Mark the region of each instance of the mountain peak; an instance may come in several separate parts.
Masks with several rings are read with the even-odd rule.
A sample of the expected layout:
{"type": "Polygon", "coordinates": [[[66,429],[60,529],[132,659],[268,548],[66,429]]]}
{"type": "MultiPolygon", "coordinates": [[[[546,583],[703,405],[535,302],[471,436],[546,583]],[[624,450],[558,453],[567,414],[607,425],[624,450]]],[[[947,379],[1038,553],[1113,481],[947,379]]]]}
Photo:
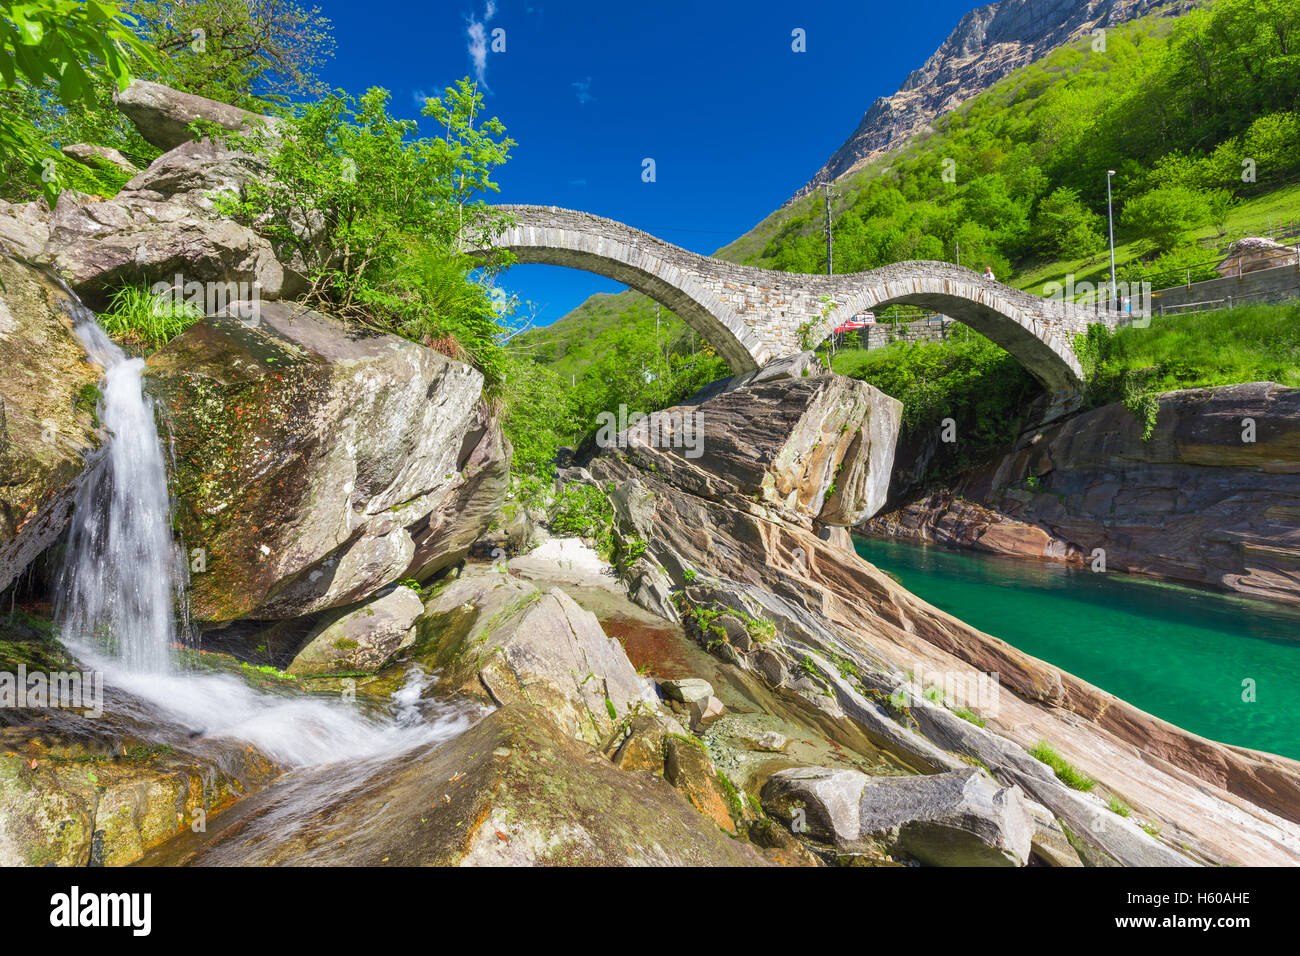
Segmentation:
{"type": "Polygon", "coordinates": [[[1172,12],[1192,4],[1162,0],[1000,0],[965,13],[951,34],[921,67],[909,74],[895,95],[875,99],[854,132],[792,200],[858,169],[878,157],[902,146],[915,135],[925,131],[935,119],[983,91],[1007,74],[1098,28],[1114,26],[1163,9],[1172,12]]]}

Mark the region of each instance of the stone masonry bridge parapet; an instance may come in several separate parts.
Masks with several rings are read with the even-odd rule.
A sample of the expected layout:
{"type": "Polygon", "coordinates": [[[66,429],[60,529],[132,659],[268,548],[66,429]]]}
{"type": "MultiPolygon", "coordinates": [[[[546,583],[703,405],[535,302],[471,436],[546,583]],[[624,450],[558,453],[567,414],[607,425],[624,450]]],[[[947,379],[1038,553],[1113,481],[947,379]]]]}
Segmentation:
{"type": "Polygon", "coordinates": [[[744,266],[693,253],[617,221],[578,211],[546,206],[504,205],[495,208],[516,220],[492,242],[493,248],[512,250],[520,263],[541,263],[580,268],[628,285],[671,309],[716,349],[738,375],[803,349],[801,328],[810,328],[815,343],[856,313],[900,303],[921,306],[963,322],[1013,354],[1054,395],[1065,397],[1079,392],[1083,375],[1072,345],[1073,337],[1098,320],[1114,326],[1115,313],[1098,313],[1020,291],[948,262],[906,261],[866,272],[828,276],[774,271],[744,266]]]}

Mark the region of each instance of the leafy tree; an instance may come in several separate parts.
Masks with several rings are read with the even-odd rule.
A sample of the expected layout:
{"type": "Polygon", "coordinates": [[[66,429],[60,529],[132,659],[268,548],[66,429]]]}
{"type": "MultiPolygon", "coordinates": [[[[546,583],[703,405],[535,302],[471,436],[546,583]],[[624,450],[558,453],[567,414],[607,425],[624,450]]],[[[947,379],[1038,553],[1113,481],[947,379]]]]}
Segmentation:
{"type": "Polygon", "coordinates": [[[446,125],[444,137],[419,138],[415,121],[394,119],[387,111],[389,92],[375,87],[357,100],[338,90],[273,126],[265,124],[226,139],[262,156],[268,174],[248,182],[245,196],[224,198],[222,208],[241,221],[255,226],[298,257],[310,286],[306,299],[326,303],[344,314],[363,311],[378,295],[392,294],[403,285],[402,266],[395,273],[393,264],[405,261],[411,249],[423,243],[449,257],[480,242],[500,224],[478,194],[498,189],[490,177],[492,168],[506,161],[512,141],[505,137],[505,128],[495,117],[474,127],[474,117],[482,98],[465,79],[442,99],[429,99],[424,112],[446,125]]]}
{"type": "Polygon", "coordinates": [[[1189,232],[1211,220],[1211,195],[1203,191],[1179,185],[1155,188],[1128,202],[1122,212],[1122,222],[1132,234],[1145,241],[1158,251],[1167,251],[1181,244],[1189,232]]]}
{"type": "Polygon", "coordinates": [[[254,110],[264,110],[268,103],[284,103],[296,95],[320,96],[327,92],[316,74],[324,60],[333,54],[332,26],[316,7],[304,7],[292,0],[134,0],[131,10],[140,23],[140,35],[160,53],[161,66],[151,78],[178,89],[254,110]]]}
{"type": "MultiPolygon", "coordinates": [[[[95,107],[105,88],[123,88],[130,83],[132,62],[156,68],[157,59],[132,31],[133,19],[110,0],[0,0],[0,93],[7,105],[26,104],[32,111],[51,98],[64,110],[73,111],[95,107]],[[50,95],[44,100],[39,93],[48,90],[50,95]]],[[[23,169],[31,180],[39,183],[48,200],[52,203],[61,187],[59,157],[50,140],[34,122],[29,111],[0,109],[0,153],[5,157],[8,170],[23,169]]]]}
{"type": "Polygon", "coordinates": [[[1060,186],[1040,202],[1037,220],[1037,235],[1042,244],[1060,256],[1072,259],[1089,257],[1099,252],[1106,243],[1102,230],[1103,218],[1089,210],[1081,203],[1077,190],[1060,186]]]}

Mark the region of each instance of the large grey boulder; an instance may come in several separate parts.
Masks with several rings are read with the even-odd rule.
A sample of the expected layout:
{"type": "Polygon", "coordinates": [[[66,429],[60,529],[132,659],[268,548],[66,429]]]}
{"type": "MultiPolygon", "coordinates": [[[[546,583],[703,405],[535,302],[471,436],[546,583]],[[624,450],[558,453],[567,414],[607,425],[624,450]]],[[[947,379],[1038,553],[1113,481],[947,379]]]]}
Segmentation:
{"type": "Polygon", "coordinates": [[[713,696],[714,689],[707,681],[697,678],[682,678],[663,681],[660,685],[665,697],[687,704],[713,696]]]}
{"type": "Polygon", "coordinates": [[[129,118],[146,140],[160,149],[169,150],[195,139],[188,126],[197,121],[209,122],[229,131],[237,131],[259,123],[274,122],[270,118],[243,110],[228,104],[172,89],[157,83],[136,79],[124,90],[113,94],[114,105],[129,118]]]}
{"type": "Polygon", "coordinates": [[[779,771],[772,775],[764,786],[761,797],[764,808],[772,815],[791,825],[793,830],[818,841],[840,845],[856,842],[861,834],[861,812],[862,794],[870,779],[858,771],[817,767],[800,767],[779,771]]]}
{"type": "Polygon", "coordinates": [[[162,156],[128,182],[116,196],[103,202],[67,190],[61,194],[48,224],[49,235],[44,254],[87,302],[100,308],[114,289],[128,283],[187,282],[234,284],[230,298],[276,299],[290,296],[302,287],[303,279],[293,265],[282,263],[270,243],[254,230],[220,215],[216,209],[217,195],[240,196],[247,182],[263,171],[256,158],[211,140],[186,142],[162,156]]]}
{"type": "Polygon", "coordinates": [[[0,254],[0,409],[0,591],[7,587],[25,567],[56,540],[70,518],[75,490],[86,468],[86,455],[99,445],[93,419],[100,371],[88,362],[84,349],[70,328],[75,301],[42,271],[0,254]]]}
{"type": "Polygon", "coordinates": [[[169,409],[176,459],[173,475],[177,520],[189,549],[201,549],[205,566],[191,577],[192,610],[198,621],[217,622],[246,617],[278,619],[347,606],[404,577],[428,577],[462,558],[504,496],[507,447],[481,399],[482,376],[476,370],[408,340],[368,331],[288,303],[263,303],[255,318],[212,317],[199,322],[149,359],[148,383],[169,409]]]}
{"type": "Polygon", "coordinates": [[[434,646],[426,651],[441,669],[443,686],[486,693],[499,705],[523,700],[545,708],[560,727],[576,737],[598,746],[608,738],[619,722],[640,706],[653,708],[657,702],[649,681],[639,676],[616,639],[606,636],[595,615],[578,606],[567,594],[555,587],[542,591],[533,584],[508,575],[490,565],[467,565],[459,576],[431,597],[421,631],[434,635],[434,646]]]}
{"type": "Polygon", "coordinates": [[[861,794],[860,832],[885,840],[925,864],[941,866],[990,866],[1023,865],[1028,861],[1034,827],[1023,793],[1017,787],[1003,787],[977,767],[924,776],[871,778],[861,794]]]}
{"type": "Polygon", "coordinates": [[[932,866],[991,866],[1024,865],[1028,860],[1035,827],[1021,790],[1001,786],[979,768],[968,768],[930,775],[870,777],[855,771],[805,766],[777,772],[766,783],[761,796],[766,810],[814,839],[850,853],[869,841],[932,866]]]}
{"type": "Polygon", "coordinates": [[[425,610],[418,592],[410,587],[398,586],[335,619],[314,629],[309,635],[306,643],[285,670],[294,675],[312,675],[370,670],[378,668],[415,640],[413,625],[425,610]]]}

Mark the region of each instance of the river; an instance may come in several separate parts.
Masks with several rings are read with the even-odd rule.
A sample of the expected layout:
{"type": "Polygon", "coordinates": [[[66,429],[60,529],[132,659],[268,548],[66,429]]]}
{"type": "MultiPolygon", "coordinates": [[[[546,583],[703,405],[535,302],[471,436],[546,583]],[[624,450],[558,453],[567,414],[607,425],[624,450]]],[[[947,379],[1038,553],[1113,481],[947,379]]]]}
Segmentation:
{"type": "Polygon", "coordinates": [[[1215,740],[1300,758],[1300,609],[1112,572],[1095,573],[1086,568],[854,537],[858,554],[893,576],[914,594],[968,623],[1183,728],[1215,740]]]}

